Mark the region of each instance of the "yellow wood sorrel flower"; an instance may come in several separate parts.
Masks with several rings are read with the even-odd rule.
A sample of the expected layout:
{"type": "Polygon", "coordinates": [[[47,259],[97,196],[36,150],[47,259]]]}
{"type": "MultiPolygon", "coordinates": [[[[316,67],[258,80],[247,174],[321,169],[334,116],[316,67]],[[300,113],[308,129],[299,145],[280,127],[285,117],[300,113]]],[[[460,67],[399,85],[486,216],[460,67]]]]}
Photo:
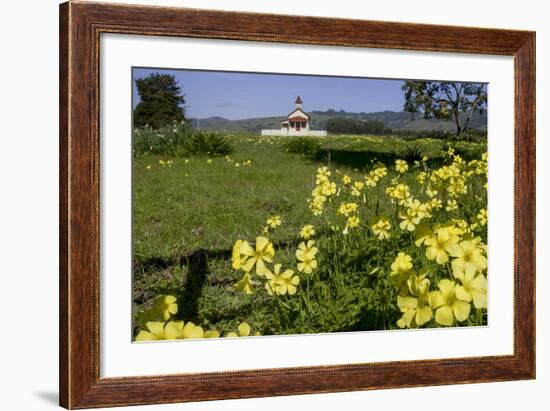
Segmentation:
{"type": "Polygon", "coordinates": [[[423,242],[427,246],[425,254],[428,259],[434,260],[439,264],[445,264],[449,258],[449,251],[459,240],[459,238],[455,231],[449,227],[441,227],[430,237],[423,242]]]}
{"type": "Polygon", "coordinates": [[[310,274],[313,270],[317,268],[317,262],[315,258],[318,251],[318,248],[314,246],[315,242],[313,240],[309,240],[307,243],[303,242],[300,243],[296,252],[296,258],[300,261],[297,265],[298,271],[310,274]]]}
{"type": "Polygon", "coordinates": [[[171,316],[177,313],[178,309],[177,298],[171,295],[164,296],[160,296],[156,302],[153,309],[155,312],[159,314],[160,318],[165,321],[169,320],[171,316]]]}
{"type": "Polygon", "coordinates": [[[351,193],[354,196],[360,196],[363,189],[365,185],[365,183],[359,181],[355,181],[357,182],[354,182],[351,193]]]}
{"type": "Polygon", "coordinates": [[[454,281],[447,279],[443,279],[439,281],[438,286],[439,290],[429,292],[429,304],[432,309],[436,310],[435,319],[438,324],[445,326],[451,326],[456,322],[463,322],[468,318],[471,307],[469,302],[463,300],[460,291],[457,293],[458,284],[454,281]]]}
{"type": "Polygon", "coordinates": [[[417,296],[419,297],[403,296],[399,295],[397,298],[397,304],[400,310],[403,314],[401,318],[397,322],[398,327],[403,328],[407,327],[410,328],[416,328],[425,324],[431,320],[433,316],[433,312],[427,301],[427,295],[417,296]]]}
{"type": "Polygon", "coordinates": [[[399,217],[402,221],[400,222],[399,227],[403,230],[410,231],[414,231],[416,227],[416,225],[420,223],[421,219],[421,217],[417,216],[412,209],[408,208],[410,209],[407,209],[406,213],[399,213],[399,217]]]}
{"type": "Polygon", "coordinates": [[[243,323],[240,323],[237,329],[237,332],[230,332],[226,334],[226,337],[242,337],[249,336],[251,331],[251,328],[249,324],[245,322],[241,322],[243,323]]]}
{"type": "Polygon", "coordinates": [[[460,276],[464,276],[466,274],[471,277],[477,273],[487,269],[487,258],[481,253],[483,253],[482,249],[477,246],[477,242],[468,240],[453,245],[449,250],[449,254],[453,257],[455,257],[451,264],[453,273],[460,276]]]}
{"type": "Polygon", "coordinates": [[[403,328],[417,328],[431,321],[433,314],[432,308],[429,305],[429,289],[430,283],[426,272],[420,275],[412,274],[407,281],[407,290],[412,296],[399,295],[397,299],[397,304],[403,315],[397,322],[398,327],[403,328]]]}
{"type": "Polygon", "coordinates": [[[191,339],[204,338],[204,331],[202,327],[198,326],[191,322],[187,322],[183,328],[182,333],[182,338],[187,339],[191,339]]]}
{"type": "Polygon", "coordinates": [[[234,285],[237,290],[245,293],[250,295],[254,293],[254,288],[258,283],[258,282],[251,279],[251,277],[250,273],[246,272],[240,280],[234,285]]]}
{"type": "Polygon", "coordinates": [[[378,177],[371,172],[369,175],[365,176],[365,182],[368,187],[376,187],[379,177],[378,177]]]}
{"type": "Polygon", "coordinates": [[[386,218],[384,217],[380,217],[372,226],[371,224],[371,229],[376,237],[380,240],[384,240],[389,238],[390,237],[389,230],[391,230],[391,225],[390,221],[386,218]]]}
{"type": "Polygon", "coordinates": [[[396,167],[396,171],[400,173],[405,173],[408,169],[408,165],[406,161],[404,160],[399,159],[395,161],[396,167]]]}
{"type": "Polygon", "coordinates": [[[447,204],[445,208],[446,211],[450,212],[454,211],[458,209],[458,205],[456,200],[455,199],[451,199],[447,201],[447,204]]]}
{"type": "Polygon", "coordinates": [[[483,274],[470,273],[464,272],[457,273],[453,272],[454,277],[460,281],[462,285],[457,286],[455,293],[459,299],[470,302],[473,301],[474,306],[476,309],[487,308],[487,280],[483,274]]]}
{"type": "Polygon", "coordinates": [[[237,270],[241,268],[242,266],[246,261],[248,257],[244,255],[241,254],[240,250],[242,243],[243,245],[243,240],[237,240],[234,245],[232,249],[232,265],[233,269],[237,270]]]}
{"type": "Polygon", "coordinates": [[[412,261],[412,257],[402,252],[399,252],[397,257],[391,265],[390,277],[395,287],[401,291],[406,284],[412,272],[413,266],[412,261]]]}
{"type": "Polygon", "coordinates": [[[276,215],[269,217],[266,222],[267,225],[271,228],[275,228],[281,225],[282,221],[280,216],[279,215],[276,215]]]}
{"type": "Polygon", "coordinates": [[[394,261],[391,265],[391,273],[399,273],[408,272],[413,269],[412,268],[413,266],[412,261],[412,257],[408,255],[403,252],[399,252],[398,255],[394,261]]]}
{"type": "Polygon", "coordinates": [[[355,216],[349,216],[347,220],[347,226],[348,224],[350,228],[355,228],[359,226],[360,222],[360,221],[359,217],[355,216]]]}
{"type": "Polygon", "coordinates": [[[315,230],[313,226],[311,225],[307,225],[303,226],[300,232],[300,237],[301,237],[306,240],[310,239],[311,237],[315,235],[315,230]]]}
{"type": "Polygon", "coordinates": [[[267,269],[265,262],[272,263],[275,252],[273,245],[266,237],[261,236],[256,238],[255,250],[247,241],[242,241],[240,248],[240,253],[245,256],[248,257],[246,261],[241,267],[245,272],[250,272],[254,265],[256,266],[256,274],[260,276],[264,275],[267,269]]]}
{"type": "Polygon", "coordinates": [[[183,338],[184,321],[169,321],[168,323],[160,322],[147,322],[146,325],[147,330],[141,330],[138,334],[135,339],[137,341],[168,340],[179,339],[183,338]]]}
{"type": "Polygon", "coordinates": [[[478,214],[477,217],[478,220],[482,226],[485,226],[487,224],[488,218],[488,213],[486,209],[481,209],[478,214]]]}

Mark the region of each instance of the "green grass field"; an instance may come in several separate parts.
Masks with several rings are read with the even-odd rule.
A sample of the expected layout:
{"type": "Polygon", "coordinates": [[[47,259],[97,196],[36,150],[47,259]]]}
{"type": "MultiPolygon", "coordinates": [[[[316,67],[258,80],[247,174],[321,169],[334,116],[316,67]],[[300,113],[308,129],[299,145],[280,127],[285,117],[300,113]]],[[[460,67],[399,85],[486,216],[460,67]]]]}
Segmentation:
{"type": "MultiPolygon", "coordinates": [[[[282,328],[286,333],[391,328],[399,316],[387,314],[385,308],[392,305],[395,312],[395,292],[389,291],[390,283],[379,281],[361,271],[374,269],[390,255],[392,261],[397,251],[374,242],[368,254],[354,257],[370,262],[348,276],[343,275],[335,290],[324,290],[317,301],[298,300],[308,309],[289,318],[272,314],[276,308],[266,293],[242,294],[233,285],[242,275],[231,268],[231,248],[237,239],[252,241],[263,232],[268,216],[281,215],[282,225],[268,235],[277,250],[279,262],[292,264],[295,247],[299,242],[298,232],[304,224],[317,224],[307,202],[315,185],[315,173],[318,168],[327,165],[332,171],[335,182],[346,174],[353,180],[363,180],[366,173],[376,164],[383,163],[388,166],[389,176],[364,199],[367,209],[375,207],[375,193],[383,193],[394,175],[395,158],[408,159],[412,171],[413,159],[428,155],[430,165],[438,166],[443,163],[445,141],[422,139],[410,141],[389,137],[361,136],[331,136],[320,139],[321,149],[311,157],[287,152],[284,147],[288,137],[264,137],[242,134],[226,134],[235,151],[227,157],[191,157],[187,158],[147,155],[133,159],[134,306],[137,311],[156,295],[169,294],[178,296],[179,310],[176,317],[221,330],[231,330],[244,320],[263,334],[279,333],[282,328]]],[[[465,160],[477,158],[487,149],[485,143],[454,143],[465,160]]],[[[415,192],[419,188],[414,173],[409,172],[400,177],[415,192]]],[[[470,216],[478,211],[477,203],[470,207],[465,202],[458,216],[470,216]]],[[[379,214],[394,214],[391,204],[380,204],[379,214]]],[[[326,255],[319,259],[320,264],[336,262],[326,255]]],[[[317,234],[330,242],[330,233],[322,230],[317,234]]],[[[300,286],[310,286],[303,281],[300,286]]]]}

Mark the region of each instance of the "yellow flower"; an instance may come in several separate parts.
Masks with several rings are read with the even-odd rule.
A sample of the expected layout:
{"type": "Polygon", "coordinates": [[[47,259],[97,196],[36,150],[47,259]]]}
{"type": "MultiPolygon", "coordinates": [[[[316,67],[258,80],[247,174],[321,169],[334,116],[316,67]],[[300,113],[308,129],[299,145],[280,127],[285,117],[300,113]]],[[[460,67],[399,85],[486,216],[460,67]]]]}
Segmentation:
{"type": "Polygon", "coordinates": [[[164,339],[168,340],[177,339],[183,338],[183,331],[184,321],[168,321],[164,327],[164,339]]]}
{"type": "Polygon", "coordinates": [[[347,185],[351,183],[351,179],[348,175],[344,175],[342,178],[342,181],[344,185],[347,185]]]}
{"type": "Polygon", "coordinates": [[[435,315],[435,319],[438,324],[445,326],[449,326],[454,325],[455,321],[462,322],[468,318],[471,308],[470,303],[461,299],[460,293],[457,294],[457,290],[458,284],[454,281],[447,279],[443,279],[439,281],[438,286],[439,290],[429,292],[429,304],[432,309],[436,311],[435,315]]]}
{"type": "Polygon", "coordinates": [[[271,228],[275,228],[281,225],[282,222],[280,217],[279,215],[276,215],[269,217],[266,222],[267,225],[271,228]]]}
{"type": "Polygon", "coordinates": [[[306,225],[304,226],[303,226],[300,232],[300,237],[301,237],[306,240],[310,239],[315,233],[315,230],[313,226],[311,225],[306,225]]]}
{"type": "Polygon", "coordinates": [[[435,197],[438,193],[438,191],[433,189],[434,188],[428,187],[426,190],[426,195],[431,198],[435,197]]]}
{"type": "Polygon", "coordinates": [[[296,286],[299,282],[299,277],[295,276],[293,277],[295,271],[287,269],[282,273],[280,273],[282,265],[280,264],[274,264],[274,273],[268,270],[265,275],[267,280],[265,287],[269,295],[283,295],[287,293],[287,291],[290,296],[296,293],[296,286]]]}
{"type": "Polygon", "coordinates": [[[482,226],[485,226],[487,224],[488,218],[488,214],[486,209],[481,209],[478,214],[477,217],[478,220],[482,226]]]}
{"type": "Polygon", "coordinates": [[[327,178],[331,175],[331,171],[327,169],[329,168],[328,167],[324,166],[317,169],[317,176],[321,178],[327,178]]]}
{"type": "Polygon", "coordinates": [[[407,327],[410,328],[415,328],[424,325],[432,319],[433,313],[432,309],[427,303],[427,299],[425,298],[398,295],[397,300],[397,304],[400,310],[403,314],[401,318],[397,322],[398,327],[403,328],[407,327]]]}
{"type": "Polygon", "coordinates": [[[359,226],[360,222],[360,221],[359,217],[355,216],[349,216],[347,220],[347,226],[348,224],[350,228],[355,228],[359,226]]]}
{"type": "Polygon", "coordinates": [[[232,249],[232,265],[233,269],[237,270],[240,269],[248,257],[241,254],[240,249],[243,242],[243,240],[237,240],[234,245],[232,249]]]}
{"type": "Polygon", "coordinates": [[[216,330],[209,330],[204,332],[204,338],[219,338],[220,336],[220,332],[216,330]]]}
{"type": "Polygon", "coordinates": [[[483,274],[477,274],[476,272],[458,271],[453,271],[453,276],[460,281],[461,285],[457,285],[455,292],[458,298],[467,302],[473,301],[474,307],[478,309],[487,308],[487,280],[483,274]]]}
{"type": "Polygon", "coordinates": [[[288,293],[288,295],[292,295],[296,294],[297,290],[297,286],[300,282],[300,278],[296,275],[294,275],[294,270],[286,270],[278,276],[277,294],[284,295],[288,293]]]}
{"type": "Polygon", "coordinates": [[[380,166],[382,167],[378,167],[371,172],[379,179],[387,175],[387,168],[384,166],[380,166]]]}
{"type": "Polygon", "coordinates": [[[251,328],[249,324],[245,322],[241,322],[238,327],[236,332],[230,332],[226,334],[226,337],[242,337],[249,336],[251,331],[251,328]]]}
{"type": "Polygon", "coordinates": [[[348,203],[342,202],[338,210],[338,213],[348,217],[351,215],[349,214],[355,213],[358,209],[358,204],[353,202],[348,203]]]}
{"type": "Polygon", "coordinates": [[[151,168],[151,165],[147,165],[146,168],[148,170],[152,169],[151,168]]]}
{"type": "Polygon", "coordinates": [[[391,269],[390,276],[396,287],[401,290],[408,280],[410,276],[413,266],[412,261],[412,257],[402,252],[399,252],[398,255],[390,267],[391,269]]]}
{"type": "Polygon", "coordinates": [[[351,193],[354,196],[359,196],[361,195],[361,191],[364,187],[365,183],[359,181],[355,181],[357,182],[354,182],[351,193]]]}
{"type": "Polygon", "coordinates": [[[367,186],[372,187],[376,187],[378,181],[378,177],[377,177],[371,173],[367,176],[365,178],[365,182],[367,186]]]}
{"type": "Polygon", "coordinates": [[[318,186],[320,189],[322,195],[327,197],[332,195],[336,193],[337,191],[337,187],[335,183],[327,181],[318,186]]]}
{"type": "Polygon", "coordinates": [[[191,339],[204,338],[204,331],[201,326],[196,326],[195,324],[191,322],[187,322],[183,328],[182,333],[184,339],[191,339]]]}
{"type": "Polygon", "coordinates": [[[449,254],[455,258],[451,263],[453,274],[456,273],[462,276],[466,275],[471,276],[486,269],[487,267],[487,258],[482,254],[482,250],[478,247],[474,241],[463,241],[453,245],[449,250],[449,254]]]}
{"type": "Polygon", "coordinates": [[[399,159],[395,161],[396,167],[396,171],[400,173],[405,173],[408,169],[408,165],[406,161],[404,160],[399,159]]]}
{"type": "Polygon", "coordinates": [[[315,257],[318,251],[317,247],[314,246],[314,240],[310,240],[306,243],[304,242],[300,243],[297,251],[296,252],[296,258],[300,261],[297,265],[298,271],[310,274],[313,270],[317,268],[317,261],[315,257]]]}
{"type": "Polygon", "coordinates": [[[147,330],[140,330],[138,334],[135,339],[137,341],[166,340],[179,339],[183,338],[184,321],[170,321],[165,324],[164,322],[153,322],[151,321],[146,323],[147,330]]]}
{"type": "Polygon", "coordinates": [[[421,275],[411,275],[407,281],[408,288],[412,296],[405,296],[399,295],[397,299],[397,304],[400,310],[403,314],[401,318],[397,321],[397,325],[401,328],[407,327],[411,328],[415,328],[423,325],[431,320],[433,315],[431,307],[428,304],[428,292],[430,283],[426,273],[421,275]]]}
{"type": "Polygon", "coordinates": [[[426,177],[427,177],[427,173],[423,171],[421,173],[420,171],[416,177],[417,181],[422,185],[424,185],[426,177]]]}
{"type": "Polygon", "coordinates": [[[380,240],[384,240],[389,238],[390,237],[389,230],[391,230],[391,225],[390,220],[384,217],[380,217],[372,226],[371,224],[371,228],[375,236],[380,240]]]}
{"type": "Polygon", "coordinates": [[[401,183],[393,187],[388,187],[386,190],[386,194],[392,198],[392,199],[397,200],[400,205],[406,205],[409,198],[411,196],[409,187],[406,185],[401,183]]]}
{"type": "Polygon", "coordinates": [[[402,252],[399,252],[398,255],[394,261],[391,265],[391,272],[394,273],[407,272],[411,270],[413,266],[412,263],[412,257],[402,252]]]}
{"type": "Polygon", "coordinates": [[[431,260],[435,260],[439,264],[445,264],[449,258],[449,251],[459,240],[458,235],[453,232],[453,230],[448,227],[441,227],[431,237],[427,238],[424,242],[427,247],[425,253],[426,257],[431,260]]]}
{"type": "Polygon", "coordinates": [[[258,284],[258,282],[251,279],[250,273],[246,272],[240,280],[234,285],[237,290],[245,293],[250,295],[254,293],[254,286],[258,284]]]}
{"type": "Polygon", "coordinates": [[[208,159],[207,162],[207,164],[211,164],[212,163],[212,159],[208,159]]]}
{"type": "Polygon", "coordinates": [[[156,302],[155,306],[154,306],[153,310],[160,314],[160,317],[165,321],[169,320],[171,316],[177,313],[178,309],[177,298],[171,295],[165,296],[160,296],[156,302]]]}
{"type": "Polygon", "coordinates": [[[446,204],[445,210],[449,212],[454,211],[458,209],[458,205],[456,200],[455,199],[451,199],[447,201],[447,206],[446,204]]]}
{"type": "Polygon", "coordinates": [[[430,210],[438,210],[442,208],[442,201],[438,198],[433,197],[431,200],[427,205],[430,210]]]}
{"type": "Polygon", "coordinates": [[[243,322],[239,324],[238,328],[239,336],[249,336],[250,334],[251,329],[248,323],[244,322],[243,322]]]}
{"type": "Polygon", "coordinates": [[[411,209],[408,209],[406,213],[400,213],[398,217],[402,220],[399,225],[402,230],[413,231],[414,231],[416,226],[420,221],[422,219],[412,213],[411,209]]]}
{"type": "Polygon", "coordinates": [[[427,222],[423,221],[416,227],[415,236],[415,245],[419,247],[423,244],[424,244],[427,239],[433,236],[433,234],[432,230],[430,226],[427,222]]]}
{"type": "Polygon", "coordinates": [[[263,276],[267,269],[265,263],[272,263],[275,252],[273,246],[267,237],[260,236],[256,238],[255,250],[247,241],[243,241],[240,247],[240,253],[248,257],[241,267],[245,272],[250,272],[254,265],[256,266],[256,275],[263,276]]]}

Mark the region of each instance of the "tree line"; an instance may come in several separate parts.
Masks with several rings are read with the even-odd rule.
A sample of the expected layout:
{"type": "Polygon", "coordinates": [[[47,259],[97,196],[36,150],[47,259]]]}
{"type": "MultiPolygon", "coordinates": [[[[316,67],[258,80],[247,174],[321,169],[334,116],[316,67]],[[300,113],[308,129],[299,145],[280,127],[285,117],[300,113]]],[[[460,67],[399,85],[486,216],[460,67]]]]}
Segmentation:
{"type": "MultiPolygon", "coordinates": [[[[480,114],[487,110],[487,84],[483,83],[450,82],[436,81],[418,81],[406,80],[402,86],[404,94],[404,111],[410,112],[413,119],[418,115],[426,119],[439,119],[453,122],[456,137],[460,138],[480,133],[471,128],[472,118],[476,113],[480,114]]],[[[140,99],[134,110],[134,126],[139,127],[148,126],[157,129],[167,124],[185,121],[185,96],[175,77],[167,74],[152,73],[148,76],[134,80],[140,99]]],[[[352,134],[400,134],[389,128],[380,120],[361,120],[343,117],[335,117],[326,121],[326,128],[329,133],[352,134]]]]}

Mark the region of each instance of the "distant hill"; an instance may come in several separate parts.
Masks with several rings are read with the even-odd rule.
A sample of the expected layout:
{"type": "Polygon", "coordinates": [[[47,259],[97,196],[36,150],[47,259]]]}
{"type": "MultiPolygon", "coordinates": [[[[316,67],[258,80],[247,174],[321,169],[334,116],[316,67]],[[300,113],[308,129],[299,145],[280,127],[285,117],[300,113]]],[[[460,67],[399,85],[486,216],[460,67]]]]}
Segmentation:
{"type": "MultiPolygon", "coordinates": [[[[427,120],[421,116],[417,115],[414,121],[411,113],[407,112],[385,111],[368,113],[362,112],[356,113],[343,111],[330,110],[326,111],[313,111],[308,113],[311,117],[311,129],[324,129],[327,120],[331,118],[344,117],[362,120],[378,120],[383,122],[388,127],[394,130],[427,131],[431,130],[454,131],[455,127],[453,122],[433,119],[427,120]]],[[[285,118],[282,116],[231,120],[217,116],[201,119],[191,119],[194,127],[207,130],[216,131],[239,132],[259,132],[263,129],[280,129],[280,122],[285,118]]],[[[487,130],[487,114],[475,114],[471,123],[472,128],[483,130],[487,130]]]]}

